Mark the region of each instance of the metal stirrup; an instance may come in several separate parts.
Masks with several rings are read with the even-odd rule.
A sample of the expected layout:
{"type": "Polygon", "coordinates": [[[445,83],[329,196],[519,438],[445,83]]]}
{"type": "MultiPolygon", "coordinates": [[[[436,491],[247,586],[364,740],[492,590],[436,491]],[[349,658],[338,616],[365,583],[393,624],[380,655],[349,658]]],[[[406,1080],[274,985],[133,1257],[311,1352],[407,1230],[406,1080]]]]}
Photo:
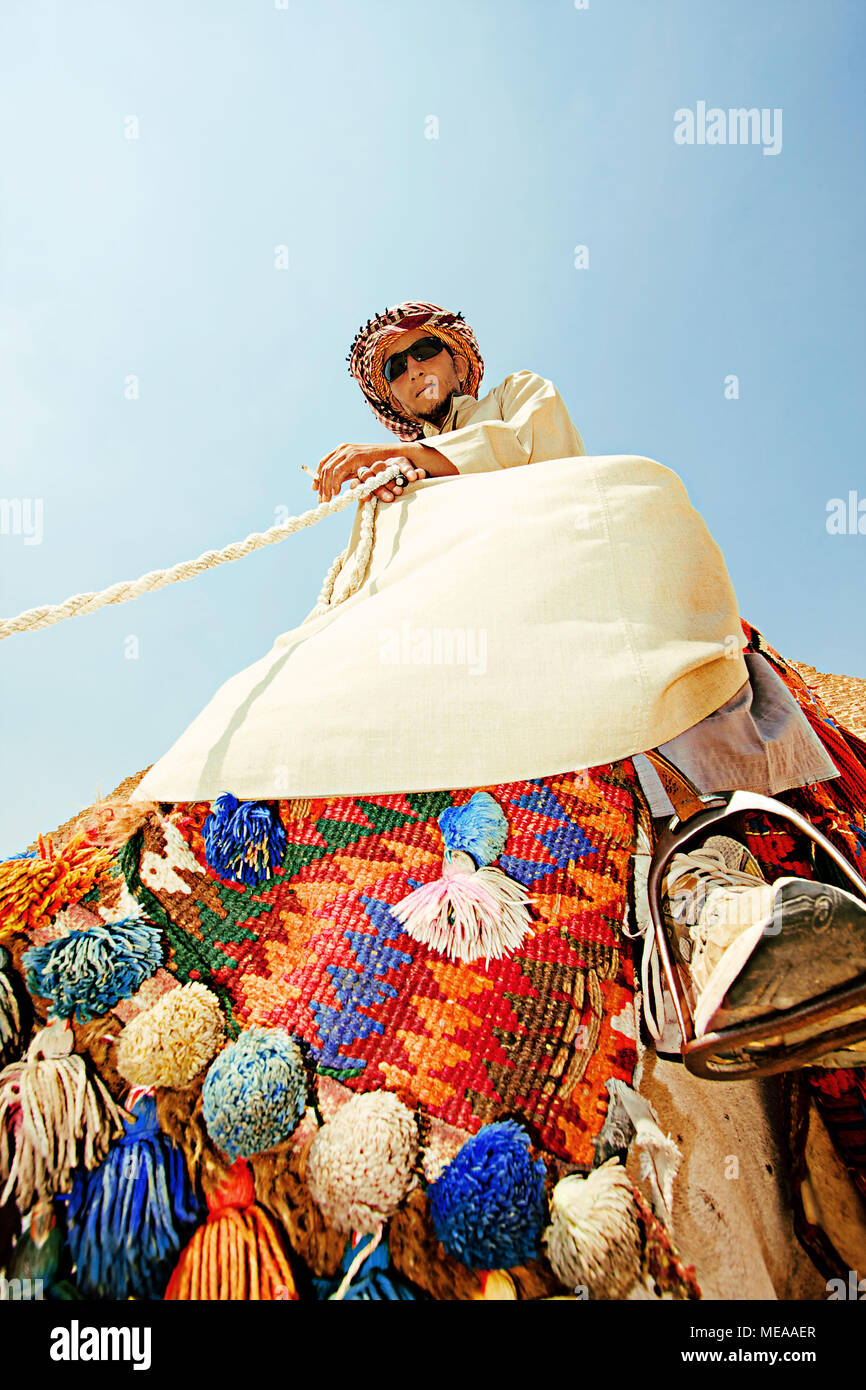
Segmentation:
{"type": "Polygon", "coordinates": [[[862,1040],[866,1034],[866,1018],[847,1023],[786,1047],[785,1037],[812,1024],[820,1024],[851,1009],[866,1005],[866,975],[851,984],[838,987],[807,1003],[696,1037],[691,1011],[677,963],[673,956],[662,909],[662,883],[672,857],[712,827],[731,817],[750,811],[761,811],[785,821],[818,845],[844,875],[853,890],[866,904],[866,882],[822,832],[798,812],[775,798],[740,790],[705,796],[657,749],[644,754],[658,773],[676,814],[660,834],[654,848],[647,880],[648,901],[656,940],[681,1036],[681,1058],[689,1072],[708,1079],[724,1080],[768,1075],[801,1067],[834,1050],[862,1040]],[[749,1053],[749,1045],[775,1038],[782,1040],[749,1053]]]}

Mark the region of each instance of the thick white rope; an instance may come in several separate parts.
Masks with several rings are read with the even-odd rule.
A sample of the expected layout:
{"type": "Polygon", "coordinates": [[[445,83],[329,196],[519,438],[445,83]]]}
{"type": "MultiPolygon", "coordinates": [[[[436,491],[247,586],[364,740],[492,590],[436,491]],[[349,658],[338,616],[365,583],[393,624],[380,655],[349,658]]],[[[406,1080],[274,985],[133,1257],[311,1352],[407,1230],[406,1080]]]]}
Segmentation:
{"type": "MultiPolygon", "coordinates": [[[[217,550],[208,551],[193,560],[144,574],[136,580],[119,582],[102,591],[77,594],[56,605],[46,605],[26,610],[14,618],[0,620],[0,641],[15,633],[46,627],[71,617],[84,615],[107,605],[123,603],[178,581],[190,579],[206,570],[237,559],[285,538],[354,503],[363,503],[359,541],[354,570],[339,601],[343,601],[360,588],[369,563],[373,543],[378,499],[371,495],[375,490],[385,485],[401,472],[401,465],[394,463],[360,486],[340,494],[297,516],[217,550]]],[[[312,616],[325,612],[330,606],[335,582],[347,554],[345,549],[338,555],[328,571],[312,616]]]]}
{"type": "MultiPolygon", "coordinates": [[[[361,513],[358,546],[356,550],[354,572],[344,583],[344,590],[337,601],[342,602],[360,588],[364,580],[371,556],[375,534],[375,516],[378,499],[373,497],[368,505],[364,506],[361,513]]],[[[337,577],[340,573],[348,551],[344,550],[336,557],[324,579],[316,606],[310,617],[318,616],[332,606],[334,589],[337,577]]]]}

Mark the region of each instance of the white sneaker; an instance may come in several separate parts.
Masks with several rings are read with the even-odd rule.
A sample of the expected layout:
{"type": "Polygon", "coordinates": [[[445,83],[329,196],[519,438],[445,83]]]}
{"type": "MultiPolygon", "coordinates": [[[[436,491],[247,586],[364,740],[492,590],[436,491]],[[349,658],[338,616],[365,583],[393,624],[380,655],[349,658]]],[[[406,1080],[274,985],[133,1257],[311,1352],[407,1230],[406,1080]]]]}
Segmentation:
{"type": "MultiPolygon", "coordinates": [[[[697,850],[674,855],[663,884],[663,910],[693,988],[692,1012],[695,1036],[807,1002],[866,973],[866,903],[835,886],[787,876],[768,885],[749,849],[727,836],[712,836],[697,850]]],[[[825,1021],[816,1032],[832,1026],[825,1021]]]]}

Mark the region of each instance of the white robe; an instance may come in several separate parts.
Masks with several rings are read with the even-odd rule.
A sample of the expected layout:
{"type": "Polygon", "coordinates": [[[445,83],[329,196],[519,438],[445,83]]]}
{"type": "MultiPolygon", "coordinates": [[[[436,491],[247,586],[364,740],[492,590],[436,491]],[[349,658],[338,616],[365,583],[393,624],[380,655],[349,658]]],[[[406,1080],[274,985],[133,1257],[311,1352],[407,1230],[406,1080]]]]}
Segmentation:
{"type": "Polygon", "coordinates": [[[355,594],[339,602],[360,535],[358,514],[329,611],[279,635],[267,655],[226,682],[137,787],[133,800],[211,800],[224,790],[249,799],[376,794],[486,786],[604,764],[652,748],[689,729],[732,697],[748,679],[737,601],[721,554],[675,473],[650,459],[623,455],[586,457],[580,436],[553,384],[529,372],[515,372],[480,401],[456,396],[443,432],[426,425],[424,440],[451,459],[460,475],[431,477],[410,486],[399,501],[377,506],[374,547],[364,582],[355,594]]]}

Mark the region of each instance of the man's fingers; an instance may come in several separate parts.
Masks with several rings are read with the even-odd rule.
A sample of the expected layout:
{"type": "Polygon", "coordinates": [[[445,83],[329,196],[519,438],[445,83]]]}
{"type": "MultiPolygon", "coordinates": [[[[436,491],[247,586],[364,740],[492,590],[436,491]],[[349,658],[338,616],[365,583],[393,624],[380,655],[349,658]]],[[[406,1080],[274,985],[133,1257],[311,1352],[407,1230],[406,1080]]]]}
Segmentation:
{"type": "MultiPolygon", "coordinates": [[[[329,500],[339,493],[344,482],[349,481],[353,489],[367,482],[377,474],[395,465],[400,468],[407,483],[415,481],[426,476],[425,470],[415,467],[406,456],[392,456],[359,466],[358,455],[364,449],[372,450],[371,446],[355,446],[343,444],[320,461],[312,486],[317,490],[322,501],[329,500]]],[[[392,483],[380,490],[375,490],[375,495],[384,501],[392,501],[402,493],[403,486],[392,483]]]]}
{"type": "Polygon", "coordinates": [[[351,446],[342,444],[323,458],[319,463],[313,485],[319,492],[321,500],[328,500],[340,490],[340,485],[345,479],[345,473],[336,486],[336,474],[342,462],[346,461],[347,452],[351,446]]]}
{"type": "MultiPolygon", "coordinates": [[[[404,456],[393,456],[384,460],[376,467],[376,471],[381,471],[395,465],[399,466],[404,477],[409,481],[409,474],[411,470],[410,461],[404,456]]],[[[393,480],[384,488],[377,490],[376,495],[382,500],[388,502],[396,500],[402,496],[403,485],[393,480]]]]}
{"type": "Polygon", "coordinates": [[[329,500],[340,492],[343,483],[353,475],[354,467],[351,458],[339,458],[330,465],[324,472],[322,476],[322,487],[324,494],[324,500],[329,500]]]}
{"type": "MultiPolygon", "coordinates": [[[[355,479],[352,483],[353,488],[394,464],[399,464],[407,484],[422,479],[426,476],[426,470],[412,465],[407,457],[393,457],[361,470],[363,477],[355,479]]],[[[391,502],[400,498],[403,491],[403,484],[392,482],[375,491],[375,495],[384,502],[391,502]]]]}
{"type": "Polygon", "coordinates": [[[322,459],[317,466],[316,473],[321,474],[322,470],[328,466],[331,461],[336,459],[340,455],[349,447],[345,443],[338,446],[322,459]]]}
{"type": "Polygon", "coordinates": [[[323,474],[325,469],[328,465],[333,456],[333,451],[318,462],[313,478],[312,485],[314,489],[320,489],[322,484],[323,474]]]}

